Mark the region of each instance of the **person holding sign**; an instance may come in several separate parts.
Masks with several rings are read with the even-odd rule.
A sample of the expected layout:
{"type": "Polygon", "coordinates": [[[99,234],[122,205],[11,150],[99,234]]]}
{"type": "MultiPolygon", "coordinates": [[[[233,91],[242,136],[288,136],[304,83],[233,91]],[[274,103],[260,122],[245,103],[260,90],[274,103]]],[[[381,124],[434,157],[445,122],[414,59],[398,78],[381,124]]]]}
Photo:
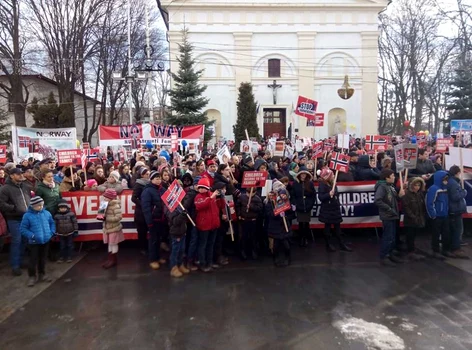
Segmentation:
{"type": "Polygon", "coordinates": [[[293,206],[292,210],[296,211],[297,216],[297,220],[299,224],[300,247],[308,247],[308,237],[311,236],[310,223],[313,208],[316,202],[316,191],[312,180],[312,176],[308,171],[304,170],[297,173],[291,189],[290,200],[293,206]]]}
{"type": "Polygon", "coordinates": [[[187,225],[187,211],[178,206],[172,213],[166,206],[164,210],[169,226],[169,233],[171,237],[171,242],[172,246],[170,258],[170,263],[171,271],[170,273],[171,277],[179,278],[186,274],[190,273],[190,270],[183,265],[183,257],[185,248],[187,225]]]}
{"type": "Polygon", "coordinates": [[[334,236],[337,240],[341,251],[351,252],[353,250],[344,243],[341,237],[341,232],[340,223],[343,221],[340,208],[340,203],[338,198],[339,194],[337,186],[334,183],[334,172],[326,166],[320,171],[320,175],[318,193],[318,198],[321,203],[320,212],[318,217],[319,221],[325,224],[324,231],[324,235],[326,243],[326,250],[329,252],[335,252],[336,248],[332,243],[331,226],[334,225],[334,236]]]}
{"type": "Polygon", "coordinates": [[[65,177],[64,176],[63,180],[60,185],[59,190],[61,192],[79,191],[82,189],[83,185],[82,181],[78,175],[76,169],[71,166],[65,169],[64,173],[65,177]]]}
{"type": "Polygon", "coordinates": [[[256,191],[250,191],[240,195],[240,196],[236,203],[236,212],[241,223],[240,253],[242,260],[247,260],[247,252],[252,252],[252,259],[256,260],[258,258],[257,249],[257,236],[256,227],[257,219],[264,208],[262,200],[256,193],[256,191]]]}

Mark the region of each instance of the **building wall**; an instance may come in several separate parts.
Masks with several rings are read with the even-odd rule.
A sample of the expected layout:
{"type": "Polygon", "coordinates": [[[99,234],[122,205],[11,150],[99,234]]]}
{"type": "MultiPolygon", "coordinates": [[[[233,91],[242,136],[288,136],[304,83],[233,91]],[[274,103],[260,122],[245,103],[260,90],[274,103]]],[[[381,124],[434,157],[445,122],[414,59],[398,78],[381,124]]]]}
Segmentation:
{"type": "Polygon", "coordinates": [[[161,3],[169,12],[169,30],[171,70],[175,72],[179,69],[176,59],[178,55],[177,43],[181,41],[184,24],[189,29],[189,37],[194,46],[194,56],[200,68],[206,69],[201,83],[208,85],[205,95],[211,99],[206,109],[221,112],[221,136],[230,139],[234,138],[231,127],[237,120],[236,100],[240,83],[249,81],[253,84],[255,97],[260,105],[258,120],[261,135],[263,131],[263,107],[287,108],[286,129],[291,121],[290,113],[300,94],[319,101],[318,112],[325,113],[325,125],[319,128],[306,127],[306,119],[294,115],[293,123],[299,130],[298,135],[322,138],[329,136],[338,113],[343,115],[341,125],[338,121],[336,129],[359,135],[377,133],[377,60],[378,14],[387,4],[388,0],[335,0],[330,2],[318,0],[304,0],[291,2],[278,0],[239,0],[230,4],[222,0],[199,1],[195,0],[166,0],[161,3]],[[281,86],[277,91],[277,105],[273,104],[273,92],[268,86],[275,78],[268,78],[267,61],[271,58],[281,59],[281,77],[276,79],[281,86]],[[343,84],[345,75],[349,76],[350,84],[356,91],[350,100],[341,99],[337,92],[343,84]]]}
{"type": "MultiPolygon", "coordinates": [[[[27,88],[29,95],[29,104],[35,96],[39,101],[40,105],[47,102],[48,97],[51,91],[52,91],[57,102],[59,100],[58,95],[58,90],[57,86],[45,80],[33,77],[24,77],[24,84],[29,88],[27,88]]],[[[74,101],[75,109],[75,124],[77,131],[77,139],[81,141],[83,137],[84,122],[85,120],[84,114],[83,97],[77,94],[74,101]]],[[[87,100],[87,110],[89,117],[89,126],[91,123],[91,116],[93,112],[94,105],[91,100],[87,100]]],[[[0,95],[0,109],[8,111],[8,100],[0,95]]],[[[34,122],[33,117],[30,113],[26,112],[26,126],[31,127],[34,122]]],[[[13,112],[9,112],[9,120],[13,126],[15,121],[13,112]]],[[[98,136],[96,132],[91,143],[94,145],[98,145],[98,136]]],[[[0,82],[8,84],[6,77],[0,76],[0,82]]]]}

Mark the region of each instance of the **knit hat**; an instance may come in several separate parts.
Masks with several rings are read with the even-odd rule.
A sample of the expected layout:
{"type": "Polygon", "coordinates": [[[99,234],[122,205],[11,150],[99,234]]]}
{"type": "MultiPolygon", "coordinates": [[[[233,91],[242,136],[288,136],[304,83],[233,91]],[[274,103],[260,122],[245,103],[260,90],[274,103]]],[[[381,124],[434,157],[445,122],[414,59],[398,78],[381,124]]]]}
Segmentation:
{"type": "Polygon", "coordinates": [[[292,171],[298,166],[298,164],[294,162],[292,162],[289,167],[289,170],[292,171]]]}
{"type": "Polygon", "coordinates": [[[196,186],[202,177],[200,176],[195,176],[194,180],[193,181],[193,185],[196,186]]]}
{"type": "Polygon", "coordinates": [[[105,198],[112,199],[112,200],[117,198],[117,194],[115,190],[110,188],[106,189],[103,195],[105,198]]]}
{"type": "Polygon", "coordinates": [[[210,190],[210,182],[208,178],[202,178],[198,181],[197,188],[204,188],[208,190],[210,190]]]}
{"type": "Polygon", "coordinates": [[[139,170],[139,173],[141,177],[147,173],[148,172],[150,171],[145,167],[141,167],[139,170]]]}
{"type": "Polygon", "coordinates": [[[96,185],[98,185],[97,181],[94,179],[90,179],[86,181],[86,186],[90,188],[91,188],[96,185]]]}
{"type": "Polygon", "coordinates": [[[333,171],[327,167],[326,167],[322,169],[319,176],[324,180],[326,181],[330,179],[333,175],[333,171]]]}
{"type": "Polygon", "coordinates": [[[115,170],[116,171],[112,171],[110,174],[111,177],[115,178],[115,179],[118,183],[120,176],[119,172],[115,170]]]}
{"type": "Polygon", "coordinates": [[[34,206],[40,204],[44,204],[44,200],[40,197],[38,196],[34,196],[36,197],[31,198],[30,203],[31,206],[34,206]]]}
{"type": "Polygon", "coordinates": [[[156,171],[151,171],[150,176],[149,180],[150,178],[151,182],[154,178],[159,177],[161,176],[160,172],[156,171]]]}
{"type": "Polygon", "coordinates": [[[135,164],[135,167],[140,167],[141,165],[141,167],[145,166],[145,163],[141,161],[137,161],[135,164]]]}
{"type": "Polygon", "coordinates": [[[215,182],[213,186],[213,190],[217,190],[222,189],[226,187],[226,184],[224,182],[220,181],[221,182],[215,182]]]}
{"type": "MultiPolygon", "coordinates": [[[[68,207],[66,208],[70,209],[70,204],[64,199],[60,199],[58,202],[58,208],[64,207],[68,207]]],[[[90,179],[89,181],[91,181],[90,179]]]]}
{"type": "Polygon", "coordinates": [[[206,161],[206,166],[208,167],[212,165],[216,165],[215,161],[214,161],[210,159],[206,161]]]}
{"type": "Polygon", "coordinates": [[[274,179],[272,185],[272,191],[277,192],[278,192],[283,189],[285,189],[285,185],[284,187],[283,183],[276,179],[274,179]]]}

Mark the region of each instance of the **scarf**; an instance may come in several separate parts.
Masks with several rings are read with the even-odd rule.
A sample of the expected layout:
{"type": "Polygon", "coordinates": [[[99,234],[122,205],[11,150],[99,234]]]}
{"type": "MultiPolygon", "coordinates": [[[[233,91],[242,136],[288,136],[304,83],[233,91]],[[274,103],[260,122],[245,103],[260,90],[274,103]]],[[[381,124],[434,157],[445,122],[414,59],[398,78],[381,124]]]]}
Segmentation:
{"type": "Polygon", "coordinates": [[[53,189],[55,186],[55,182],[53,181],[50,183],[47,182],[43,180],[43,184],[44,184],[51,189],[53,189]]]}

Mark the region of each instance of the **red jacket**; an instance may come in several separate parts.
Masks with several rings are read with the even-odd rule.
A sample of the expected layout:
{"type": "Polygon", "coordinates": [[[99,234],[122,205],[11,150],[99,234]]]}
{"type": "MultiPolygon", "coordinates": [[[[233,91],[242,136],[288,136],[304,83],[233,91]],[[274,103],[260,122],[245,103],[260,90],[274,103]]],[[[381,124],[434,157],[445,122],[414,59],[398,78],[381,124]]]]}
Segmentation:
{"type": "Polygon", "coordinates": [[[208,179],[210,183],[210,187],[213,188],[214,182],[214,180],[215,182],[214,177],[213,177],[207,172],[209,171],[205,171],[201,176],[202,178],[206,178],[208,179]]]}
{"type": "Polygon", "coordinates": [[[220,225],[220,216],[221,200],[214,198],[210,198],[212,194],[209,190],[205,193],[198,193],[194,200],[196,211],[196,226],[199,231],[206,231],[211,230],[218,229],[220,225]]]}

